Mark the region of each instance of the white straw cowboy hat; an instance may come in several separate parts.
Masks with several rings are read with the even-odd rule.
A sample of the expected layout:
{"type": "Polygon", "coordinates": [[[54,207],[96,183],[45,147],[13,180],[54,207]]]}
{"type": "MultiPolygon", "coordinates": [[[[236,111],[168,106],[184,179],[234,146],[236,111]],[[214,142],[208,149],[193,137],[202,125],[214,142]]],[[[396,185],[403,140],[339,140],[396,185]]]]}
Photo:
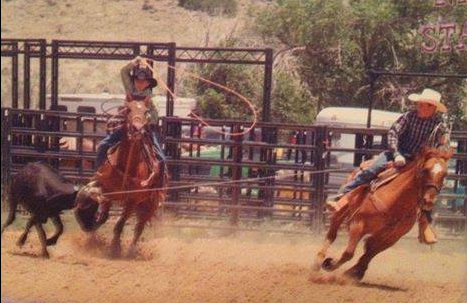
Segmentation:
{"type": "Polygon", "coordinates": [[[435,106],[436,106],[437,111],[444,113],[448,110],[447,109],[445,105],[441,103],[441,94],[433,89],[427,89],[429,88],[422,90],[424,91],[420,94],[410,94],[408,97],[409,100],[416,102],[422,102],[431,104],[435,106]]]}

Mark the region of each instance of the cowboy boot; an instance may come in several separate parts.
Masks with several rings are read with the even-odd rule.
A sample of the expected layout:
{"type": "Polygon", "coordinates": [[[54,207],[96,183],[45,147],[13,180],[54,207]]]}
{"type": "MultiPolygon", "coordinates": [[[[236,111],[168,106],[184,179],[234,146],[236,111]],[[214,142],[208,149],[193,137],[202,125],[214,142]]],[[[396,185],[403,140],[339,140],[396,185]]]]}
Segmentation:
{"type": "Polygon", "coordinates": [[[343,208],[344,206],[348,204],[348,199],[345,194],[341,193],[338,194],[330,199],[331,200],[326,201],[326,208],[332,212],[337,212],[343,208]]]}
{"type": "Polygon", "coordinates": [[[431,245],[436,243],[437,239],[435,231],[433,227],[430,223],[432,222],[432,211],[430,210],[426,210],[422,209],[420,215],[418,219],[419,229],[419,236],[418,238],[420,242],[426,244],[431,245]]]}

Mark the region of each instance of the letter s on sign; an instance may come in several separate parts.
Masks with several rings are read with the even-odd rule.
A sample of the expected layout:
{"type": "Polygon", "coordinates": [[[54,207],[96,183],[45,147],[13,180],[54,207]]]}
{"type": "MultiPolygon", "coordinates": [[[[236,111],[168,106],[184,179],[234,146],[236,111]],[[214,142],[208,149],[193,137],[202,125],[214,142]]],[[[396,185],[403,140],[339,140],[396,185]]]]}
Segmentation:
{"type": "Polygon", "coordinates": [[[436,30],[436,26],[434,25],[423,25],[420,30],[420,35],[421,33],[422,37],[433,42],[430,45],[426,43],[427,41],[422,42],[421,47],[423,52],[432,53],[436,50],[437,46],[437,42],[438,43],[436,38],[430,35],[430,32],[434,34],[436,30]]]}

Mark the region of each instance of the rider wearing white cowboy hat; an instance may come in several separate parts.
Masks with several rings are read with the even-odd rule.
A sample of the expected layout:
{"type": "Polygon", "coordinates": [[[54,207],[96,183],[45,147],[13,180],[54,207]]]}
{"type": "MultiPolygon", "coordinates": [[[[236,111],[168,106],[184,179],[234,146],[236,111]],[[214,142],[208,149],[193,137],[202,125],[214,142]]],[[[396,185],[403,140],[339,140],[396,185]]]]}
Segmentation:
{"type": "MultiPolygon", "coordinates": [[[[333,211],[337,211],[347,204],[348,200],[345,198],[345,194],[363,184],[367,184],[372,180],[376,178],[379,173],[385,169],[388,162],[393,161],[396,167],[400,167],[405,165],[407,160],[413,160],[416,155],[427,142],[435,128],[438,128],[435,139],[438,144],[444,145],[447,140],[446,134],[448,130],[441,117],[437,112],[444,113],[447,111],[445,105],[441,103],[441,94],[435,90],[427,88],[420,94],[410,94],[408,99],[416,103],[416,109],[407,112],[401,115],[398,119],[391,127],[388,133],[388,151],[379,154],[371,165],[367,168],[361,171],[355,178],[344,186],[334,198],[326,202],[327,207],[333,211]]],[[[426,219],[421,226],[421,239],[424,243],[431,244],[436,243],[436,237],[430,226],[426,224],[426,219]]],[[[423,212],[430,222],[431,212],[428,210],[423,212]]]]}

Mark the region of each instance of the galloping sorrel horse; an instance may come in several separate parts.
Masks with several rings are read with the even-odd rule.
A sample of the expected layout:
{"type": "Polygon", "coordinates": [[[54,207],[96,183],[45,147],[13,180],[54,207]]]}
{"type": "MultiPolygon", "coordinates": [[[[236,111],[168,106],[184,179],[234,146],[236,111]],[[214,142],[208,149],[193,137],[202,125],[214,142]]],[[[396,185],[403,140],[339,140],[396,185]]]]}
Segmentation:
{"type": "Polygon", "coordinates": [[[137,221],[134,231],[134,236],[128,253],[129,257],[135,254],[137,242],[141,235],[145,225],[156,212],[159,202],[165,198],[165,190],[159,190],[149,191],[154,188],[166,188],[168,181],[167,173],[164,162],[158,160],[148,129],[146,114],[148,98],[144,101],[132,101],[127,103],[128,113],[123,125],[125,133],[119,145],[109,151],[107,160],[97,171],[90,182],[79,191],[77,197],[75,215],[83,230],[89,232],[94,231],[107,220],[109,211],[112,204],[117,203],[122,206],[123,210],[114,228],[114,236],[111,243],[110,251],[111,257],[119,257],[121,253],[121,236],[125,223],[132,214],[136,213],[137,221]],[[94,198],[97,192],[98,199],[94,198]]]}
{"type": "Polygon", "coordinates": [[[349,203],[333,215],[331,219],[331,224],[322,248],[317,254],[314,265],[315,270],[322,268],[329,271],[335,270],[352,258],[357,245],[364,235],[370,235],[365,242],[364,253],[355,265],[346,271],[345,275],[357,280],[362,279],[368,267],[369,262],[379,253],[394,245],[403,235],[410,231],[420,214],[421,209],[429,209],[434,205],[436,197],[440,191],[447,172],[447,162],[452,155],[452,151],[447,149],[424,148],[414,160],[401,170],[393,180],[373,191],[369,186],[360,186],[348,194],[349,203]],[[331,258],[326,258],[327,251],[336,238],[339,227],[347,219],[349,231],[348,243],[339,260],[335,261],[331,258]]]}

